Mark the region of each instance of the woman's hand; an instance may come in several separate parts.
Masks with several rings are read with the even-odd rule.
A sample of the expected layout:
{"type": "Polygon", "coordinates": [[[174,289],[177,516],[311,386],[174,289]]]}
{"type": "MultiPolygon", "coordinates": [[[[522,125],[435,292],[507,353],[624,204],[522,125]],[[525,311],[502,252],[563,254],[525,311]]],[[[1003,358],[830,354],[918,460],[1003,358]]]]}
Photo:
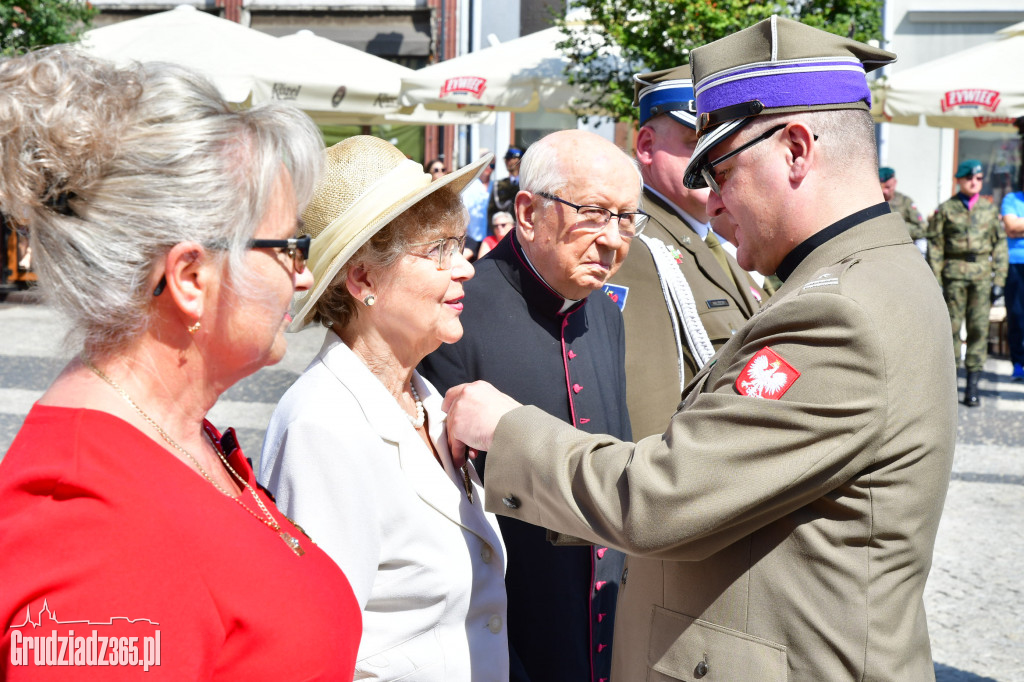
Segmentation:
{"type": "Polygon", "coordinates": [[[486,451],[490,449],[496,427],[502,416],[522,405],[484,381],[477,381],[472,383],[457,385],[447,391],[442,407],[447,414],[446,420],[449,445],[454,465],[458,468],[465,464],[467,457],[475,458],[478,451],[486,451]]]}

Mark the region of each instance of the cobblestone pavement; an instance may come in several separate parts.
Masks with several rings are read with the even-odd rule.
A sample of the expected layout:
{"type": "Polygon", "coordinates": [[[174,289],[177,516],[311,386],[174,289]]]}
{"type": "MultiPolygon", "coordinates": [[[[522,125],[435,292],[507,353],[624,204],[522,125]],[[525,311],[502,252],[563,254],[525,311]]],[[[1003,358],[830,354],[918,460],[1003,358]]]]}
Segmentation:
{"type": "MultiPolygon", "coordinates": [[[[925,594],[937,682],[1024,682],[1024,484],[1024,384],[1009,382],[1010,364],[1006,359],[990,358],[981,383],[982,407],[973,409],[960,406],[955,463],[935,550],[933,568],[925,594]]],[[[53,312],[22,297],[22,302],[0,303],[0,453],[6,452],[30,406],[67,361],[61,350],[62,327],[53,312]]],[[[209,415],[217,426],[235,425],[245,452],[255,460],[259,455],[265,426],[277,400],[319,349],[324,332],[312,329],[290,337],[288,354],[280,364],[260,371],[227,391],[209,415]]]]}

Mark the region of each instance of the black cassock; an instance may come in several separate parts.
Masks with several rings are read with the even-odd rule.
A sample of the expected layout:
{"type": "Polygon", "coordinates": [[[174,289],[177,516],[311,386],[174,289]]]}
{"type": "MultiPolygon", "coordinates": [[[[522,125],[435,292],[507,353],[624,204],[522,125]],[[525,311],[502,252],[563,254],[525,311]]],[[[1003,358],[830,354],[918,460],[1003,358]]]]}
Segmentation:
{"type": "MultiPolygon", "coordinates": [[[[476,276],[465,284],[462,340],[452,345],[444,345],[425,359],[419,370],[441,391],[462,383],[483,379],[523,404],[532,404],[588,433],[603,433],[631,441],[626,395],[624,332],[619,308],[600,290],[560,313],[565,299],[549,288],[530,267],[513,231],[476,265],[476,276]]],[[[512,660],[512,681],[599,682],[610,677],[614,609],[624,558],[620,552],[602,547],[553,545],[544,528],[498,516],[507,551],[508,631],[512,660]]],[[[484,452],[474,463],[485,477],[484,452]]]]}

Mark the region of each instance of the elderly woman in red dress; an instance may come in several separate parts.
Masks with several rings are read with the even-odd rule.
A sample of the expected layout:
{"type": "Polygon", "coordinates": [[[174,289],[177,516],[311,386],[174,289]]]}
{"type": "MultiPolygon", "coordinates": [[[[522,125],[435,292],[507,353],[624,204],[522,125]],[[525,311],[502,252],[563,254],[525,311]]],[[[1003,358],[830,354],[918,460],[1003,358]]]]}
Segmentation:
{"type": "Polygon", "coordinates": [[[309,241],[297,239],[298,212],[313,191],[323,154],[317,130],[301,112],[279,105],[233,111],[206,80],[170,64],[147,64],[121,69],[63,46],[0,62],[0,207],[31,230],[35,266],[48,301],[68,319],[72,359],[34,406],[0,465],[0,679],[108,679],[146,674],[146,679],[262,680],[351,679],[361,628],[358,606],[344,573],[261,492],[230,428],[221,435],[204,416],[232,383],[282,358],[291,297],[314,283],[304,261],[309,241]]]}

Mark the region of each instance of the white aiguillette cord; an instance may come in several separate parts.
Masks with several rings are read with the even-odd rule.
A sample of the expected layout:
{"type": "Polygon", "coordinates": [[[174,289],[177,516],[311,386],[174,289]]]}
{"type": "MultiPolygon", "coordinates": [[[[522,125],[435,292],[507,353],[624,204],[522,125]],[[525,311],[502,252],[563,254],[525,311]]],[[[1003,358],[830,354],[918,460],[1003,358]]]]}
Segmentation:
{"type": "Polygon", "coordinates": [[[80,357],[84,365],[119,393],[169,445],[182,454],[195,466],[199,473],[219,491],[236,502],[251,515],[277,533],[288,547],[298,556],[304,555],[305,551],[301,546],[299,540],[283,529],[264,504],[250,484],[233,469],[218,447],[214,443],[214,449],[228,471],[250,493],[264,516],[260,516],[243,502],[241,498],[233,495],[218,484],[192,454],[185,450],[134,401],[125,390],[99,369],[83,354],[80,357]]]}

